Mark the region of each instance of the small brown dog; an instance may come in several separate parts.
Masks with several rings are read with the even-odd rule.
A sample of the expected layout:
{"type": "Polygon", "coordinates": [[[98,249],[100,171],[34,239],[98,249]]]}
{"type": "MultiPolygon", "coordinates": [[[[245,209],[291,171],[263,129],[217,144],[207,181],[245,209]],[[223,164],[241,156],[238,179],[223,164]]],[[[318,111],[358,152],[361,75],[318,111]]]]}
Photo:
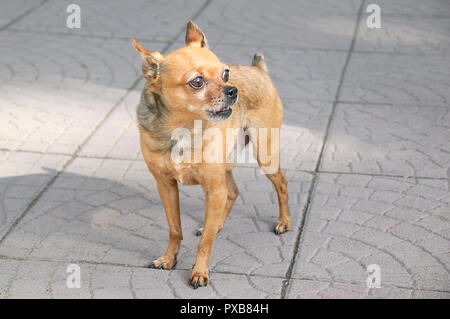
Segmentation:
{"type": "MultiPolygon", "coordinates": [[[[270,78],[262,55],[255,55],[252,66],[228,65],[221,62],[213,52],[209,50],[205,35],[197,25],[190,20],[187,25],[186,38],[186,46],[165,56],[157,52],[145,49],[132,39],[133,45],[142,58],[142,70],[146,82],[137,111],[137,115],[140,132],[140,144],[144,159],[156,181],[159,194],[163,203],[170,231],[168,248],[164,255],[152,262],[151,268],[168,269],[174,268],[182,237],[179,202],[178,182],[185,184],[201,184],[205,194],[205,217],[194,265],[189,281],[193,287],[206,286],[209,281],[208,264],[213,241],[217,232],[221,230],[239,192],[230,170],[236,165],[227,160],[225,152],[221,161],[194,160],[190,163],[179,163],[173,159],[173,149],[176,144],[172,136],[173,131],[179,127],[194,132],[194,121],[202,123],[201,134],[210,127],[220,131],[224,138],[217,144],[221,146],[231,143],[225,137],[228,128],[236,128],[248,131],[248,137],[254,146],[258,163],[262,170],[274,185],[278,196],[279,206],[279,216],[275,231],[276,235],[291,230],[288,202],[287,181],[279,167],[279,135],[274,138],[269,135],[261,145],[260,128],[279,129],[282,121],[282,103],[270,78]],[[269,149],[270,161],[264,161],[258,149],[269,149]],[[268,169],[276,163],[276,170],[268,169]]],[[[199,147],[204,149],[212,142],[203,136],[200,145],[192,143],[194,150],[199,147]]],[[[231,142],[237,143],[237,136],[231,142]]]]}

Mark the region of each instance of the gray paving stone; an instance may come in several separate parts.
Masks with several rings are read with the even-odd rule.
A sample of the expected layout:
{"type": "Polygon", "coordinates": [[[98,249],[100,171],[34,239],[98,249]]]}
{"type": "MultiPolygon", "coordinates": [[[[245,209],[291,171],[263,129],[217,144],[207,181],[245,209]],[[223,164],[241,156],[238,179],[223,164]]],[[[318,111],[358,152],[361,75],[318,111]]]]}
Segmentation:
{"type": "Polygon", "coordinates": [[[0,152],[0,237],[1,239],[11,226],[35,197],[57,173],[68,159],[68,156],[63,156],[39,154],[0,152]]]}
{"type": "Polygon", "coordinates": [[[446,292],[437,292],[414,289],[399,288],[394,286],[389,286],[378,288],[367,288],[365,284],[358,284],[338,283],[310,280],[292,280],[288,289],[287,298],[292,299],[381,299],[446,299],[450,298],[450,293],[446,292]]]}
{"type": "Polygon", "coordinates": [[[90,36],[115,37],[146,39],[153,41],[164,41],[171,40],[179,33],[186,23],[201,7],[205,2],[197,1],[174,0],[169,2],[161,0],[153,1],[139,0],[125,3],[119,2],[113,3],[106,0],[93,1],[85,0],[79,0],[75,3],[81,7],[81,28],[69,29],[65,23],[69,15],[66,10],[70,2],[50,1],[24,19],[16,23],[11,28],[17,30],[90,36]]]}
{"type": "MultiPolygon", "coordinates": [[[[449,51],[450,45],[449,35],[450,33],[450,17],[424,17],[418,16],[414,17],[408,16],[384,16],[382,12],[381,25],[380,29],[368,29],[366,19],[361,19],[355,46],[355,51],[378,52],[390,52],[410,54],[445,54],[449,51]]],[[[421,57],[416,58],[421,60],[421,57]]]]}
{"type": "MultiPolygon", "coordinates": [[[[84,156],[94,156],[129,159],[142,159],[139,141],[139,134],[136,117],[136,109],[140,99],[141,90],[133,90],[120,104],[118,107],[105,122],[93,135],[86,145],[80,150],[79,155],[84,156]]],[[[140,81],[141,87],[146,81],[140,81]]]]}
{"type": "Polygon", "coordinates": [[[128,41],[62,37],[55,41],[53,36],[5,32],[0,35],[0,49],[4,55],[2,67],[7,72],[1,72],[0,80],[3,84],[0,88],[0,142],[3,148],[14,150],[25,150],[64,153],[72,153],[86,139],[114,105],[140,75],[139,59],[134,59],[136,54],[128,41]],[[31,52],[33,57],[29,59],[31,52]]]}
{"type": "Polygon", "coordinates": [[[0,12],[0,28],[5,28],[9,24],[14,22],[14,20],[19,18],[26,13],[34,8],[38,8],[39,4],[43,2],[42,0],[6,0],[2,2],[2,9],[0,12]]]}
{"type": "Polygon", "coordinates": [[[356,0],[340,2],[332,1],[285,1],[282,5],[276,2],[266,0],[262,1],[239,1],[230,6],[228,2],[218,1],[213,1],[195,22],[205,31],[210,44],[215,46],[219,44],[232,44],[241,46],[263,43],[267,46],[286,47],[307,47],[331,49],[349,49],[360,1],[356,0]]]}
{"type": "MultiPolygon", "coordinates": [[[[36,204],[5,239],[0,246],[0,255],[24,258],[40,258],[60,260],[74,260],[99,263],[112,263],[145,266],[165,252],[168,238],[168,228],[164,212],[153,179],[143,162],[78,158],[61,174],[36,204]]],[[[309,174],[290,171],[286,173],[289,183],[290,200],[293,222],[293,230],[282,236],[276,236],[272,231],[278,217],[278,203],[270,182],[258,170],[251,168],[236,168],[235,174],[241,194],[230,215],[225,228],[216,238],[210,264],[211,271],[283,276],[288,268],[297,234],[296,230],[301,220],[311,179],[309,174]]],[[[199,238],[194,235],[203,222],[203,194],[200,186],[182,186],[180,195],[184,238],[177,268],[191,270],[199,238]]]]}
{"type": "Polygon", "coordinates": [[[180,270],[164,271],[142,268],[113,266],[107,265],[77,264],[80,268],[80,288],[68,288],[66,282],[70,273],[66,271],[70,262],[26,261],[0,259],[0,298],[115,298],[253,298],[279,298],[281,293],[282,278],[266,278],[253,276],[213,273],[211,284],[206,288],[195,290],[188,286],[189,270],[180,270]]]}
{"type": "Polygon", "coordinates": [[[338,104],[325,150],[321,170],[360,173],[393,174],[393,175],[431,177],[447,178],[450,171],[450,147],[448,142],[450,138],[450,119],[449,108],[444,107],[389,106],[385,105],[360,105],[338,104]]]}
{"type": "Polygon", "coordinates": [[[303,232],[294,269],[293,278],[332,281],[330,282],[363,283],[358,289],[364,291],[368,274],[365,268],[370,264],[380,265],[382,287],[389,286],[450,292],[450,275],[448,259],[448,252],[450,245],[448,211],[450,196],[448,181],[441,180],[409,179],[350,175],[320,174],[303,232]],[[353,189],[365,189],[367,193],[353,193],[353,189]]]}
{"type": "Polygon", "coordinates": [[[324,136],[331,110],[331,103],[327,102],[313,101],[305,101],[293,99],[283,99],[284,106],[283,123],[281,130],[281,168],[309,170],[313,171],[317,164],[324,138],[324,136]]]}
{"type": "Polygon", "coordinates": [[[339,100],[357,102],[372,102],[402,104],[447,105],[450,99],[449,82],[450,77],[448,68],[441,67],[449,64],[450,55],[403,55],[381,54],[365,54],[354,52],[351,57],[345,76],[339,100]]]}

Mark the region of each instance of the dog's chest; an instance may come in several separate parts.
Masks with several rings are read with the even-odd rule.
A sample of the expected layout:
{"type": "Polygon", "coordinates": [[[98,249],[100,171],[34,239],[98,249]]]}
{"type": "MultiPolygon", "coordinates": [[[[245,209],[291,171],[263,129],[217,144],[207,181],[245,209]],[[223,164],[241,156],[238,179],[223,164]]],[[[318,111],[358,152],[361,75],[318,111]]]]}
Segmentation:
{"type": "Polygon", "coordinates": [[[198,184],[197,175],[196,170],[191,166],[193,165],[182,163],[177,164],[173,163],[173,168],[171,171],[175,179],[180,183],[188,185],[198,184]]]}

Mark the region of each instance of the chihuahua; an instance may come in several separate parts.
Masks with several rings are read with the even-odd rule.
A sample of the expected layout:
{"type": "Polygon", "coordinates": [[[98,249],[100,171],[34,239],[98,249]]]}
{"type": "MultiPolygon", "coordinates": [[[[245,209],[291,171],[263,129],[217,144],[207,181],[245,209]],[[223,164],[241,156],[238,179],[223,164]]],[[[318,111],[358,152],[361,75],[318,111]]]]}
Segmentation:
{"type": "MultiPolygon", "coordinates": [[[[236,163],[228,161],[226,151],[221,161],[196,160],[184,164],[174,159],[173,150],[176,144],[173,137],[173,132],[180,127],[193,133],[196,122],[201,124],[200,133],[204,133],[210,127],[220,131],[223,139],[215,144],[220,146],[231,143],[225,139],[227,129],[239,128],[248,133],[245,137],[245,144],[251,142],[256,153],[256,159],[263,172],[273,184],[277,193],[279,205],[279,217],[274,232],[279,235],[291,229],[291,224],[288,203],[287,180],[280,169],[279,160],[279,134],[274,137],[266,134],[263,145],[260,132],[261,128],[279,130],[282,120],[282,103],[268,74],[268,70],[263,56],[259,54],[255,55],[251,66],[225,64],[210,50],[204,33],[195,23],[189,21],[186,29],[185,46],[166,55],[145,49],[132,38],[132,44],[142,58],[142,72],[146,81],[137,110],[137,117],[140,134],[140,146],[145,161],[157,184],[157,189],[164,207],[169,229],[169,245],[164,255],[151,263],[150,268],[172,269],[176,263],[181,241],[183,237],[180,216],[178,183],[189,184],[201,184],[205,195],[205,215],[203,227],[197,232],[201,237],[189,282],[194,289],[208,284],[209,280],[208,266],[212,245],[216,235],[224,226],[225,221],[239,193],[232,174],[232,169],[236,163]],[[258,149],[269,149],[270,161],[264,161],[258,149]],[[269,169],[275,162],[276,170],[269,169]]],[[[206,147],[213,142],[204,137],[195,147],[206,147]]],[[[230,141],[236,145],[236,137],[230,141]]]]}

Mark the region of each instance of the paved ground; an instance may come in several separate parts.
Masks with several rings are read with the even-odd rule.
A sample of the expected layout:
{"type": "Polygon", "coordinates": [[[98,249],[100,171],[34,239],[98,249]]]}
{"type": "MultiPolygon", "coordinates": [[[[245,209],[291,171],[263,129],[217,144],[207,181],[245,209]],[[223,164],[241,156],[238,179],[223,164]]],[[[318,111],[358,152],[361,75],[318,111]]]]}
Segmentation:
{"type": "Polygon", "coordinates": [[[269,0],[232,1],[144,0],[133,1],[77,0],[81,8],[81,29],[66,28],[66,8],[70,1],[4,0],[0,13],[0,298],[31,297],[77,297],[298,298],[383,298],[450,298],[450,4],[447,0],[369,1],[302,0],[279,3],[269,0]],[[285,104],[285,118],[282,133],[282,164],[288,178],[294,229],[281,237],[271,233],[278,211],[271,184],[253,167],[236,168],[241,194],[222,233],[216,239],[211,260],[211,286],[194,291],[186,284],[198,241],[193,232],[203,223],[202,195],[199,187],[181,187],[184,238],[176,271],[164,271],[145,268],[166,249],[168,231],[160,200],[139,152],[134,112],[143,83],[140,73],[140,60],[128,40],[134,36],[147,48],[167,52],[183,44],[185,22],[193,18],[206,32],[211,48],[227,62],[248,64],[256,50],[264,53],[273,78],[285,104]],[[381,6],[382,29],[366,28],[366,6],[373,1],[381,6]],[[81,289],[66,287],[67,265],[77,263],[81,270],[81,289]],[[380,265],[381,288],[367,288],[368,264],[380,265]]]}

